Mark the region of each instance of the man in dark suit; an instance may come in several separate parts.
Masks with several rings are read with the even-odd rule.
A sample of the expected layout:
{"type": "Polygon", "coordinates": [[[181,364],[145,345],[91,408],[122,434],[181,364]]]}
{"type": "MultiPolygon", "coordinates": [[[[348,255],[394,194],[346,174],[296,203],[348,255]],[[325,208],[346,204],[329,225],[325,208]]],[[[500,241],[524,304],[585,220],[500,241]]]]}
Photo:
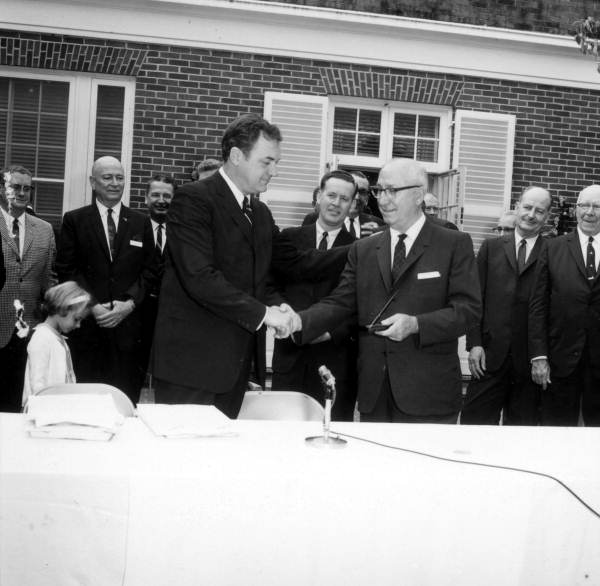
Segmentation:
{"type": "MultiPolygon", "coordinates": [[[[369,236],[380,229],[384,224],[381,218],[371,214],[366,205],[370,192],[370,188],[368,180],[362,172],[358,171],[350,172],[356,184],[358,191],[349,212],[344,221],[344,225],[347,231],[355,238],[363,238],[369,236]]],[[[307,214],[303,220],[302,225],[314,224],[317,220],[319,216],[318,210],[307,214]]]]}
{"type": "Polygon", "coordinates": [[[223,167],[206,179],[185,185],[178,189],[168,214],[169,255],[163,279],[151,362],[157,402],[213,404],[230,417],[237,417],[253,362],[259,382],[265,376],[264,325],[279,331],[288,323],[287,311],[270,304],[282,302],[280,298],[268,295],[266,289],[267,275],[271,265],[296,278],[319,278],[328,271],[343,264],[347,251],[341,248],[326,252],[308,251],[300,254],[285,237],[281,237],[267,206],[249,195],[264,192],[270,180],[276,174],[280,155],[281,135],[278,128],[257,115],[249,114],[237,119],[227,128],[222,140],[223,167]]]}
{"type": "Polygon", "coordinates": [[[80,329],[70,335],[70,343],[76,375],[79,382],[101,382],[115,386],[125,392],[135,404],[138,400],[143,378],[138,361],[141,330],[139,306],[144,296],[142,273],[152,254],[153,242],[143,214],[131,210],[121,203],[125,182],[125,175],[121,163],[113,157],[102,157],[94,163],[90,179],[94,196],[92,204],[66,213],[63,219],[56,264],[60,281],[75,280],[92,295],[95,302],[91,315],[82,322],[80,329]]]}
{"type": "Polygon", "coordinates": [[[310,341],[344,319],[353,318],[359,327],[358,405],[362,421],[399,422],[456,422],[461,401],[461,376],[456,340],[479,320],[481,307],[480,293],[471,239],[468,234],[439,227],[425,219],[421,208],[426,182],[425,170],[416,161],[396,158],[382,168],[374,193],[378,197],[380,210],[389,229],[353,244],[339,285],[329,297],[290,319],[292,330],[302,328],[302,341],[310,341]]]}
{"type": "Polygon", "coordinates": [[[24,307],[23,319],[32,329],[40,320],[39,307],[46,290],[56,283],[53,267],[56,250],[53,231],[50,224],[25,212],[33,192],[31,171],[21,166],[14,165],[2,170],[3,180],[0,184],[0,231],[3,261],[0,281],[4,286],[0,292],[0,385],[0,411],[17,412],[21,411],[25,368],[27,359],[27,337],[25,331],[16,329],[15,300],[19,300],[24,307]],[[6,283],[4,277],[4,267],[6,271],[6,283]]]}
{"type": "Polygon", "coordinates": [[[153,249],[150,264],[144,273],[145,294],[140,308],[141,318],[141,325],[140,366],[141,372],[146,373],[152,344],[158,307],[158,302],[167,252],[166,220],[169,207],[174,195],[176,184],[174,178],[162,173],[154,175],[147,185],[146,204],[150,215],[146,218],[146,232],[150,231],[153,236],[153,249]]]}
{"type": "Polygon", "coordinates": [[[529,351],[532,362],[532,375],[535,381],[543,386],[542,399],[542,425],[577,425],[580,411],[585,425],[600,426],[600,280],[598,276],[598,263],[600,259],[600,185],[590,185],[580,192],[576,206],[577,228],[574,232],[549,240],[538,261],[535,284],[530,303],[529,334],[529,351]]]}
{"type": "Polygon", "coordinates": [[[524,191],[519,200],[516,212],[516,230],[503,236],[484,240],[477,258],[483,305],[482,321],[467,334],[468,361],[472,379],[468,386],[465,404],[461,414],[461,424],[498,424],[503,410],[503,424],[522,425],[538,425],[539,419],[540,387],[532,381],[527,344],[529,304],[537,260],[546,243],[540,234],[550,214],[551,197],[548,191],[540,187],[530,187],[524,191]]]}
{"type": "MultiPolygon", "coordinates": [[[[318,369],[324,363],[336,377],[337,396],[332,411],[333,420],[352,422],[356,397],[356,341],[351,322],[346,320],[307,345],[299,346],[290,339],[275,339],[272,366],[273,373],[272,386],[278,390],[287,389],[305,392],[323,403],[324,396],[318,369]]],[[[321,180],[318,196],[319,216],[316,223],[299,227],[286,229],[282,233],[288,235],[292,243],[300,249],[326,249],[350,244],[356,239],[345,230],[344,223],[356,194],[356,186],[352,175],[344,171],[337,170],[325,174],[321,180]]],[[[277,284],[280,293],[295,311],[305,309],[330,293],[339,282],[340,271],[329,275],[323,281],[315,282],[302,281],[289,283],[283,278],[277,284]]]]}
{"type": "Polygon", "coordinates": [[[458,230],[458,227],[452,222],[443,218],[439,218],[440,205],[439,200],[433,193],[429,192],[425,194],[422,207],[427,219],[448,229],[458,230]]]}

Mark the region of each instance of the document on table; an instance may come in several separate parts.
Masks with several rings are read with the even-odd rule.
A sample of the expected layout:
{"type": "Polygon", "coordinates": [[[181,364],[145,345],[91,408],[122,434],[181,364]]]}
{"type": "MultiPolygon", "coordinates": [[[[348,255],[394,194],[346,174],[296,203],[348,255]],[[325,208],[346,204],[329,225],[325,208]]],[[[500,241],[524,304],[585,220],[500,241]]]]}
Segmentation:
{"type": "Polygon", "coordinates": [[[108,440],[112,438],[124,420],[123,415],[119,413],[112,397],[105,394],[67,394],[63,395],[34,395],[29,398],[25,415],[28,422],[27,431],[31,437],[39,437],[65,439],[108,440]]]}
{"type": "Polygon", "coordinates": [[[188,438],[197,437],[232,436],[236,435],[231,429],[231,420],[213,405],[194,405],[190,404],[180,405],[154,404],[139,404],[137,411],[139,417],[154,434],[170,438],[188,438]]]}

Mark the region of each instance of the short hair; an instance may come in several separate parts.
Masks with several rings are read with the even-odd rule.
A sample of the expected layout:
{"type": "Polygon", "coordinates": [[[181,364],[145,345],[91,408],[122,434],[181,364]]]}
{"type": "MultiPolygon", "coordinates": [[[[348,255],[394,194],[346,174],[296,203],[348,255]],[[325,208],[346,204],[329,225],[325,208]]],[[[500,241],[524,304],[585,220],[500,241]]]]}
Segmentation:
{"type": "Polygon", "coordinates": [[[319,187],[321,191],[324,189],[327,182],[331,179],[339,179],[347,182],[352,184],[354,188],[352,196],[353,198],[356,194],[358,189],[355,181],[351,173],[343,170],[334,170],[327,173],[322,176],[319,187]]]}
{"type": "Polygon", "coordinates": [[[195,181],[198,180],[200,173],[211,171],[216,171],[222,166],[222,162],[216,159],[212,158],[207,158],[202,161],[196,164],[191,174],[191,178],[195,181]]]}
{"type": "Polygon", "coordinates": [[[548,209],[550,210],[552,208],[553,202],[552,193],[551,195],[550,190],[544,187],[536,185],[531,185],[525,188],[524,188],[519,197],[517,201],[517,204],[519,204],[524,196],[526,194],[530,191],[534,189],[542,189],[547,192],[550,204],[548,209]]]}
{"type": "Polygon", "coordinates": [[[148,194],[150,190],[152,182],[162,182],[173,186],[173,192],[177,188],[177,184],[176,180],[172,176],[161,173],[155,173],[152,177],[147,183],[146,194],[148,194]]]}
{"type": "Polygon", "coordinates": [[[237,147],[247,156],[262,134],[269,140],[280,142],[282,141],[282,136],[279,128],[257,114],[246,114],[239,117],[228,126],[223,136],[221,145],[222,149],[222,157],[223,161],[228,161],[232,147],[237,147]]]}
{"type": "Polygon", "coordinates": [[[18,173],[29,176],[33,178],[33,174],[30,170],[23,166],[19,165],[12,165],[2,168],[1,172],[3,176],[5,172],[6,173],[18,173]]]}
{"type": "Polygon", "coordinates": [[[353,176],[355,176],[365,180],[369,181],[367,177],[362,171],[358,170],[354,171],[349,171],[349,173],[353,176]]]}
{"type": "Polygon", "coordinates": [[[85,314],[91,305],[91,296],[74,281],[66,281],[47,290],[44,296],[44,300],[42,304],[42,311],[45,316],[49,316],[56,315],[65,316],[72,311],[79,313],[85,314]]]}

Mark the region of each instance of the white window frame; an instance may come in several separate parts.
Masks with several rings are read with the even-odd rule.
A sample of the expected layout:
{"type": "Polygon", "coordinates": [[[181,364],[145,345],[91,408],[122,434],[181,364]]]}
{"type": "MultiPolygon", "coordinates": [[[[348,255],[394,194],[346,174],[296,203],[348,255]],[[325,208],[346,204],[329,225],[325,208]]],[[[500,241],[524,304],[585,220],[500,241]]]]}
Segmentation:
{"type": "MultiPolygon", "coordinates": [[[[130,173],[132,154],[134,109],[135,105],[135,78],[131,77],[81,73],[17,67],[0,66],[0,77],[57,81],[69,83],[69,99],[66,144],[63,207],[63,212],[79,207],[91,202],[92,196],[89,178],[93,160],[95,137],[97,97],[97,85],[117,85],[125,88],[125,95],[121,161],[125,170],[127,181],[122,200],[127,206],[129,202],[130,182],[130,173]]],[[[43,179],[47,183],[63,183],[58,179],[43,179]]],[[[15,165],[19,161],[10,161],[15,165]]]]}
{"type": "Polygon", "coordinates": [[[392,102],[388,100],[375,100],[360,98],[332,97],[329,104],[327,131],[327,152],[329,161],[335,161],[336,166],[363,168],[380,168],[392,158],[393,136],[393,118],[395,113],[421,114],[431,116],[439,116],[440,120],[439,128],[438,159],[437,163],[421,161],[427,172],[434,172],[439,173],[449,170],[451,145],[452,108],[425,104],[416,104],[400,102],[392,102]],[[382,111],[379,157],[338,154],[333,154],[333,139],[334,111],[336,107],[361,108],[382,111]]]}

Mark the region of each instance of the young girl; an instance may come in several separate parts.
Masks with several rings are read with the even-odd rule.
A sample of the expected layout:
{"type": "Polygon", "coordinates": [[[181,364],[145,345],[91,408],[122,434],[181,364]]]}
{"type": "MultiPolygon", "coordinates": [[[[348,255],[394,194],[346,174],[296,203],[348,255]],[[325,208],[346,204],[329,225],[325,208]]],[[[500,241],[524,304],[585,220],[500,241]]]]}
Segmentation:
{"type": "Polygon", "coordinates": [[[81,321],[87,313],[90,305],[90,295],[72,280],[51,288],[46,292],[42,309],[47,316],[44,322],[37,325],[27,347],[28,358],[25,373],[23,397],[23,405],[25,405],[30,395],[34,394],[51,385],[76,382],[70,352],[63,335],[79,327],[81,321]]]}

